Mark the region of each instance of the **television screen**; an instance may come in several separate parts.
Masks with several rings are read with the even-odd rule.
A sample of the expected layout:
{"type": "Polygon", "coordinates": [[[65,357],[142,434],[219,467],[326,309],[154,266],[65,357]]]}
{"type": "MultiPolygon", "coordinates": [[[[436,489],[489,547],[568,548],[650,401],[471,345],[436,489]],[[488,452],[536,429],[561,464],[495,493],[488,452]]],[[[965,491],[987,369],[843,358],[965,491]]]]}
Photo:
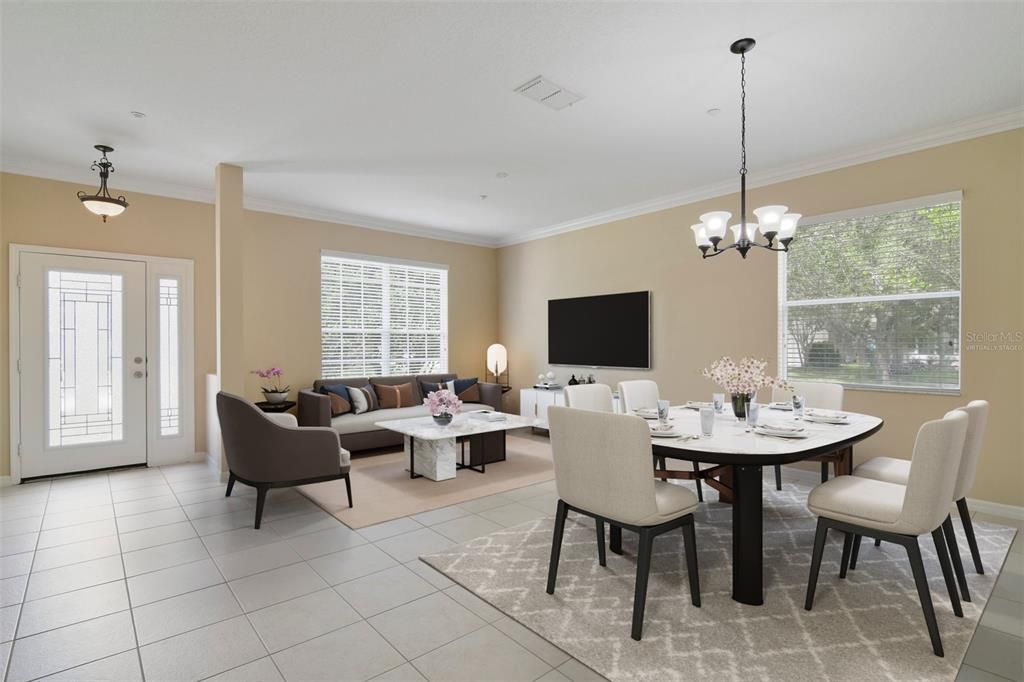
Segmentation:
{"type": "Polygon", "coordinates": [[[548,300],[548,363],[556,365],[574,365],[594,367],[635,368],[650,369],[650,291],[548,300]]]}

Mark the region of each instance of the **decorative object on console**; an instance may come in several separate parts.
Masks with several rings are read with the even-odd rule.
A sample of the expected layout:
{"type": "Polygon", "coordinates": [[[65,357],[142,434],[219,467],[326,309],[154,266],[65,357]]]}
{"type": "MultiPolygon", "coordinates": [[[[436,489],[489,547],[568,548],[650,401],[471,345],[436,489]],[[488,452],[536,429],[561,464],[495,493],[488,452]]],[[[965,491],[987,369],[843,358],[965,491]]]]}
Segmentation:
{"type": "Polygon", "coordinates": [[[743,357],[738,364],[728,356],[724,356],[702,371],[703,376],[710,379],[731,394],[733,411],[737,419],[745,419],[747,407],[760,388],[771,386],[786,389],[789,385],[782,379],[769,376],[764,373],[767,361],[748,357],[743,357]]]}
{"type": "Polygon", "coordinates": [[[270,367],[272,368],[254,370],[251,372],[261,378],[271,382],[269,386],[265,386],[261,389],[266,399],[266,402],[273,403],[280,403],[286,401],[290,390],[289,386],[281,386],[281,378],[283,375],[283,370],[278,367],[270,367]]]}
{"type": "Polygon", "coordinates": [[[76,194],[87,210],[102,217],[103,222],[106,222],[108,216],[117,216],[124,212],[128,206],[126,199],[123,195],[116,197],[111,196],[107,187],[109,175],[115,171],[113,164],[107,158],[106,154],[115,150],[111,147],[106,145],[94,145],[95,149],[101,152],[102,156],[100,160],[93,163],[91,170],[99,171],[100,185],[95,194],[87,194],[81,190],[76,194]]]}
{"type": "Polygon", "coordinates": [[[447,389],[441,389],[439,390],[430,392],[424,402],[427,405],[435,423],[442,426],[450,424],[455,415],[461,411],[462,407],[462,402],[457,395],[447,389]]]}
{"type": "Polygon", "coordinates": [[[726,211],[713,211],[700,215],[700,223],[691,226],[697,246],[700,250],[704,259],[735,248],[744,259],[752,246],[772,251],[788,251],[801,215],[796,213],[787,213],[788,207],[780,205],[767,205],[754,210],[758,223],[747,223],[746,206],[746,106],[745,56],[756,44],[753,38],[743,38],[734,42],[730,47],[732,53],[740,55],[741,61],[741,157],[740,180],[740,222],[730,228],[734,235],[734,244],[724,248],[719,248],[732,214],[726,211]],[[755,241],[758,229],[765,238],[768,244],[762,244],[755,241]],[[782,248],[773,245],[777,237],[782,248]]]}
{"type": "Polygon", "coordinates": [[[505,387],[509,387],[508,358],[507,349],[501,343],[491,344],[487,349],[486,354],[486,366],[487,370],[493,377],[495,382],[505,387]],[[504,381],[500,378],[504,375],[504,381]]]}
{"type": "Polygon", "coordinates": [[[577,380],[574,374],[572,374],[568,383],[568,385],[572,386],[581,384],[579,383],[581,382],[577,380]]]}

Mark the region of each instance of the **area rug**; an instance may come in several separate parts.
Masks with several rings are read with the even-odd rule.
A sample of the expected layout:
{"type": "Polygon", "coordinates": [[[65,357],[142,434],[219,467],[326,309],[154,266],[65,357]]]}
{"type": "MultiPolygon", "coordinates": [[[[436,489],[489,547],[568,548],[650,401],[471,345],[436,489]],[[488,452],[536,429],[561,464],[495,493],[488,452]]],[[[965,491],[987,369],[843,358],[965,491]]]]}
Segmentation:
{"type": "Polygon", "coordinates": [[[506,444],[506,461],[487,465],[483,474],[468,470],[460,470],[454,479],[436,482],[425,478],[409,479],[408,459],[401,451],[381,454],[355,455],[352,459],[351,480],[355,505],[350,509],[347,502],[344,481],[334,481],[303,486],[298,489],[312,501],[350,527],[357,529],[386,521],[451,505],[553,479],[553,467],[549,442],[545,438],[525,434],[519,435],[508,434],[506,444]]]}
{"type": "MultiPolygon", "coordinates": [[[[566,526],[555,595],[545,594],[553,518],[543,518],[494,533],[422,559],[497,608],[611,680],[731,679],[736,680],[954,680],[1016,530],[984,523],[974,525],[987,573],[975,574],[964,546],[972,603],[963,603],[964,618],[953,617],[930,536],[921,542],[946,657],[933,656],[905,551],[896,545],[864,543],[856,570],[838,580],[841,537],[837,532],[826,548],[813,611],[804,611],[803,605],[816,520],[806,509],[807,486],[797,484],[778,492],[765,486],[765,606],[744,606],[730,599],[731,507],[717,502],[703,503],[696,514],[702,608],[691,606],[680,532],[656,539],[642,642],[629,637],[635,570],[635,535],[624,532],[624,557],[608,553],[607,568],[599,567],[592,521],[571,514],[566,526]]],[[[957,523],[958,539],[966,537],[957,523]]]]}

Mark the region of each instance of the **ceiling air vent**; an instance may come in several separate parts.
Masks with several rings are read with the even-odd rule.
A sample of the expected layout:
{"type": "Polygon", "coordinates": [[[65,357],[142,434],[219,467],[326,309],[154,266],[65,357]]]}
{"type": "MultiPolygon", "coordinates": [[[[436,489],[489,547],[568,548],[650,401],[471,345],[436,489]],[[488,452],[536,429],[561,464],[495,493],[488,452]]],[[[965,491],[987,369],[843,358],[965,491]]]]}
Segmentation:
{"type": "Polygon", "coordinates": [[[515,89],[515,91],[554,110],[560,110],[572,105],[584,97],[572,92],[546,79],[542,76],[537,76],[515,89]]]}

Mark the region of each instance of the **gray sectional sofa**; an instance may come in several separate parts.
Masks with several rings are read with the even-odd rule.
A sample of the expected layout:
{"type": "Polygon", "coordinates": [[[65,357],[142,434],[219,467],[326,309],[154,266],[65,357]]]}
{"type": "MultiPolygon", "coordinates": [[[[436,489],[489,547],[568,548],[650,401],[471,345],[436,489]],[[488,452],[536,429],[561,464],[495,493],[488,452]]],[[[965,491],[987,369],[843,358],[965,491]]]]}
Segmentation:
{"type": "MultiPolygon", "coordinates": [[[[338,432],[342,447],[351,452],[376,448],[397,446],[403,443],[403,435],[376,427],[375,422],[393,419],[428,416],[429,412],[422,402],[424,397],[420,382],[438,383],[457,379],[456,374],[422,374],[410,375],[349,378],[341,379],[317,379],[311,389],[300,390],[298,397],[298,420],[300,426],[330,426],[338,432]],[[412,383],[417,406],[374,410],[360,414],[346,414],[332,418],[328,396],[319,392],[322,385],[343,384],[349,386],[363,387],[369,383],[396,385],[412,383]]],[[[464,403],[464,410],[483,409],[488,408],[501,411],[502,388],[499,384],[479,383],[481,403],[464,403]]]]}

